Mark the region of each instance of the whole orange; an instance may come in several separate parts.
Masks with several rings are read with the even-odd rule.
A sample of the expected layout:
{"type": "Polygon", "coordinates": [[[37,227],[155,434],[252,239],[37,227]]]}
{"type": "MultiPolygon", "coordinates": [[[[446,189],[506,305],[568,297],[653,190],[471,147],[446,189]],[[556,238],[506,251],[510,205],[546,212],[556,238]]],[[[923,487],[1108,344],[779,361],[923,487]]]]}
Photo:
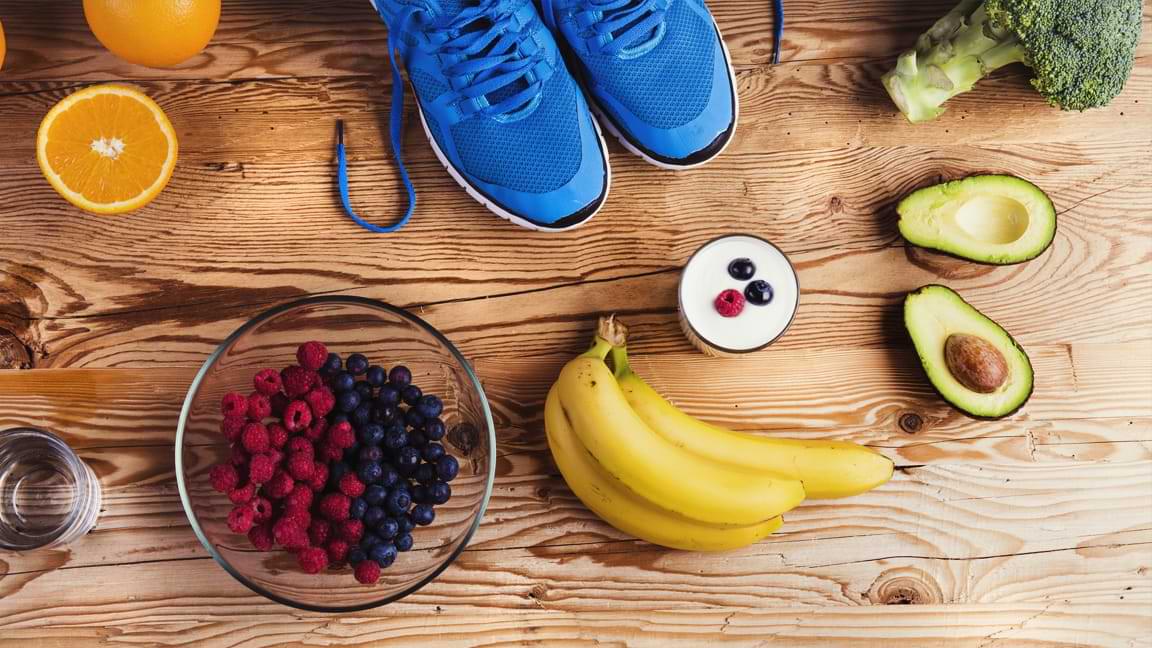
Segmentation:
{"type": "Polygon", "coordinates": [[[153,67],[167,67],[174,66],[196,55],[208,44],[217,28],[220,16],[221,0],[82,0],[86,18],[94,35],[107,49],[128,62],[153,67]]]}

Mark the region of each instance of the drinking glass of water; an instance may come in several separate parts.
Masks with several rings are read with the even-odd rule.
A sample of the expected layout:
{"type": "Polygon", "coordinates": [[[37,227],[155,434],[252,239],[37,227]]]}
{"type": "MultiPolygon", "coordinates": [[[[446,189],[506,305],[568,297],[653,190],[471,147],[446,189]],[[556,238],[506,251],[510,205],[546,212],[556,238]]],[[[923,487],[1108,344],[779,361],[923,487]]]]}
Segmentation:
{"type": "Polygon", "coordinates": [[[65,545],[93,529],[100,511],[101,495],[99,482],[94,472],[61,438],[49,432],[30,428],[15,428],[0,432],[0,550],[21,551],[65,545]]]}

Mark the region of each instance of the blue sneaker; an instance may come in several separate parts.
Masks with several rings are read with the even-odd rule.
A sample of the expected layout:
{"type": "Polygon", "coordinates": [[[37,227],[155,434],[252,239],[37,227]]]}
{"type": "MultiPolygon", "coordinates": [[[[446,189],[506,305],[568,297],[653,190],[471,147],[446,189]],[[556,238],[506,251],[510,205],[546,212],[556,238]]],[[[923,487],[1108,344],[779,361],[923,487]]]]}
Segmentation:
{"type": "Polygon", "coordinates": [[[393,70],[392,142],[399,161],[404,87],[396,58],[399,54],[414,91],[421,123],[440,162],[468,193],[498,215],[526,228],[549,231],[572,229],[589,220],[602,207],[611,181],[605,145],[578,85],[567,71],[562,55],[531,0],[371,0],[388,27],[393,70]]]}
{"type": "Polygon", "coordinates": [[[703,0],[542,0],[542,15],[562,42],[574,74],[580,79],[603,125],[613,132],[627,148],[651,163],[662,168],[683,169],[701,165],[718,155],[729,143],[736,126],[738,107],[734,76],[727,52],[715,23],[703,0]]]}

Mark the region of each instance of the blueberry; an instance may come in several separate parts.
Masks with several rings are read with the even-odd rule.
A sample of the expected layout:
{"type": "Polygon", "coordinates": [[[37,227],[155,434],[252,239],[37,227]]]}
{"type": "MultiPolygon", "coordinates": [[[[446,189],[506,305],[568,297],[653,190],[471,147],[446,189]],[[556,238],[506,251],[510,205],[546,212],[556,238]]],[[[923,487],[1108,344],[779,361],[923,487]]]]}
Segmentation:
{"type": "Polygon", "coordinates": [[[371,550],[371,548],[382,542],[381,538],[375,534],[367,531],[362,537],[359,544],[360,548],[367,552],[371,550]]]}
{"type": "Polygon", "coordinates": [[[376,528],[386,517],[385,511],[379,506],[371,506],[364,512],[363,521],[364,525],[369,528],[376,528]]]}
{"type": "Polygon", "coordinates": [[[756,280],[749,283],[744,290],[745,297],[748,303],[759,306],[767,305],[773,300],[774,292],[770,284],[763,280],[756,280]]]}
{"type": "Polygon", "coordinates": [[[401,390],[401,397],[404,403],[410,406],[415,406],[419,403],[423,396],[422,390],[416,385],[409,384],[401,390]]]}
{"type": "Polygon", "coordinates": [[[403,552],[411,550],[413,546],[413,539],[410,533],[405,533],[395,538],[394,543],[398,551],[403,552]]]}
{"type": "Polygon", "coordinates": [[[388,512],[396,517],[406,512],[411,503],[411,494],[405,489],[395,488],[389,492],[385,502],[385,507],[388,512]]]}
{"type": "Polygon", "coordinates": [[[416,431],[409,433],[408,438],[409,438],[408,445],[418,448],[423,448],[427,443],[427,438],[423,433],[416,431]]]}
{"type": "Polygon", "coordinates": [[[389,488],[396,484],[399,481],[400,477],[397,471],[390,465],[385,465],[383,469],[383,474],[380,480],[380,484],[385,487],[389,488]]]}
{"type": "Polygon", "coordinates": [[[361,497],[356,497],[351,500],[349,510],[351,518],[356,519],[362,519],[368,508],[368,503],[361,497]]]}
{"type": "Polygon", "coordinates": [[[381,568],[386,568],[392,565],[397,556],[397,549],[394,544],[386,542],[381,543],[373,546],[369,553],[369,558],[378,563],[381,568]]]}
{"type": "Polygon", "coordinates": [[[388,539],[394,538],[399,532],[400,527],[399,522],[394,518],[388,517],[383,519],[376,528],[376,532],[381,538],[388,539]]]}
{"type": "Polygon", "coordinates": [[[361,482],[368,484],[373,484],[379,481],[382,475],[382,468],[380,463],[376,462],[365,462],[358,465],[357,475],[361,482]]]}
{"type": "Polygon", "coordinates": [[[354,385],[354,390],[358,392],[361,396],[362,401],[370,401],[373,397],[373,389],[372,385],[365,381],[357,381],[354,385]]]}
{"type": "Polygon", "coordinates": [[[438,441],[444,437],[446,432],[446,427],[442,420],[438,418],[430,418],[425,421],[424,428],[424,434],[429,440],[438,441]]]}
{"type": "Polygon", "coordinates": [[[422,526],[426,526],[430,524],[434,521],[435,515],[433,508],[430,504],[418,504],[412,508],[412,518],[415,523],[422,526]]]}
{"type": "Polygon", "coordinates": [[[753,262],[747,258],[737,258],[730,262],[728,266],[728,273],[732,278],[743,281],[751,279],[755,274],[756,268],[753,262]]]}
{"type": "Polygon", "coordinates": [[[379,505],[386,499],[388,492],[387,488],[382,486],[373,484],[374,485],[368,485],[362,498],[370,505],[379,505]]]}
{"type": "Polygon", "coordinates": [[[400,392],[398,388],[392,385],[384,385],[379,390],[377,397],[378,404],[397,405],[400,401],[400,392]]]}
{"type": "Polygon", "coordinates": [[[349,413],[354,411],[361,404],[361,397],[359,393],[353,390],[340,392],[336,399],[336,408],[342,412],[349,413]]]}
{"type": "Polygon", "coordinates": [[[324,364],[321,369],[322,372],[332,374],[339,372],[343,369],[343,362],[341,356],[331,351],[327,356],[324,364]]]}
{"type": "Polygon", "coordinates": [[[383,458],[383,450],[376,446],[367,445],[361,448],[358,458],[360,463],[379,463],[383,458]]]}
{"type": "Polygon", "coordinates": [[[404,416],[406,425],[414,429],[420,429],[424,423],[424,417],[415,409],[410,409],[406,411],[404,416]]]}
{"type": "Polygon", "coordinates": [[[399,365],[392,368],[388,375],[389,383],[398,389],[402,389],[407,386],[412,382],[412,373],[408,368],[402,365],[399,365]]]}
{"type": "Polygon", "coordinates": [[[366,559],[366,552],[359,547],[354,547],[348,551],[347,559],[351,565],[356,565],[366,559]]]}
{"type": "Polygon", "coordinates": [[[356,381],[353,375],[343,371],[336,374],[332,380],[332,388],[337,394],[353,390],[356,381]]]}
{"type": "Polygon", "coordinates": [[[438,443],[430,443],[422,449],[422,456],[425,461],[432,462],[436,462],[445,455],[444,447],[438,443]]]}
{"type": "Polygon", "coordinates": [[[438,417],[443,412],[443,403],[441,399],[434,395],[423,395],[417,405],[418,411],[427,419],[438,417]]]}
{"type": "Polygon", "coordinates": [[[455,457],[446,454],[437,461],[437,471],[439,476],[443,481],[448,482],[452,481],[457,475],[459,471],[459,463],[455,457]]]}
{"type": "Polygon", "coordinates": [[[408,434],[402,425],[394,424],[386,430],[383,440],[385,447],[393,450],[397,450],[408,444],[408,434]]]}
{"type": "Polygon", "coordinates": [[[433,464],[425,463],[418,466],[413,473],[414,478],[419,482],[423,484],[427,484],[435,482],[438,476],[436,466],[433,464]]]}
{"type": "Polygon", "coordinates": [[[387,379],[387,373],[383,368],[377,365],[371,365],[366,372],[366,380],[373,386],[378,387],[384,384],[387,379]]]}
{"type": "Polygon", "coordinates": [[[403,474],[409,474],[416,469],[420,462],[420,452],[416,448],[409,446],[405,446],[398,451],[396,458],[396,468],[403,474]]]}
{"type": "Polygon", "coordinates": [[[399,528],[398,533],[399,535],[408,534],[414,529],[415,525],[408,514],[398,517],[399,528]]]}
{"type": "Polygon", "coordinates": [[[359,428],[368,424],[370,420],[372,408],[369,402],[365,401],[361,402],[349,416],[349,421],[355,428],[359,428]]]}
{"type": "Polygon", "coordinates": [[[372,420],[379,423],[391,423],[397,419],[398,411],[395,405],[383,403],[377,399],[373,408],[372,415],[372,420]]]}
{"type": "Polygon", "coordinates": [[[383,440],[385,436],[385,430],[382,425],[375,423],[370,423],[360,428],[357,436],[362,443],[368,446],[378,446],[383,440]]]}
{"type": "Polygon", "coordinates": [[[412,488],[412,498],[413,502],[418,504],[423,503],[430,503],[430,493],[426,485],[420,484],[412,488]]]}
{"type": "Polygon", "coordinates": [[[450,485],[444,482],[436,482],[429,487],[429,494],[432,503],[438,505],[446,503],[451,498],[451,489],[450,485]]]}
{"type": "Polygon", "coordinates": [[[365,373],[369,367],[369,363],[367,359],[363,354],[357,353],[353,353],[348,358],[346,362],[347,370],[354,375],[361,375],[365,373]]]}

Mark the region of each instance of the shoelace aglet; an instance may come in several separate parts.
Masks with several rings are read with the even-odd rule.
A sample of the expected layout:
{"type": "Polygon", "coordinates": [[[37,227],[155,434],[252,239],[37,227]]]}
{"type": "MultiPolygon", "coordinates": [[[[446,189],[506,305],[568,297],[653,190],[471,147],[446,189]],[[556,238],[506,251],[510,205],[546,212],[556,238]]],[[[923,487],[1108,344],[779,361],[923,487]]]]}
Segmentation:
{"type": "Polygon", "coordinates": [[[344,122],[341,118],[336,120],[337,142],[337,146],[344,146],[344,122]]]}

